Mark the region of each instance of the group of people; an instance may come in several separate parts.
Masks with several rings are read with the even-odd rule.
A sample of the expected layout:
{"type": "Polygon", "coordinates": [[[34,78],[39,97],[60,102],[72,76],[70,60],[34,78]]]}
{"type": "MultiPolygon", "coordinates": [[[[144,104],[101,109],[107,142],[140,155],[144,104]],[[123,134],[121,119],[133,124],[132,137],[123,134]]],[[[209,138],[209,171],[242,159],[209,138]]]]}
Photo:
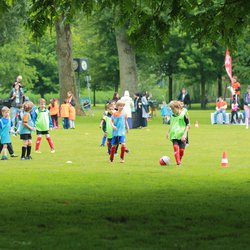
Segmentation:
{"type": "Polygon", "coordinates": [[[76,104],[75,99],[71,91],[68,91],[67,96],[63,104],[59,105],[59,101],[55,98],[51,99],[47,108],[45,99],[40,98],[38,102],[38,107],[31,102],[28,97],[25,96],[22,83],[22,76],[18,76],[12,87],[12,89],[9,98],[10,103],[9,107],[5,106],[1,108],[0,130],[1,142],[0,149],[2,156],[1,160],[7,160],[7,149],[11,157],[17,157],[14,151],[11,141],[11,134],[20,134],[20,139],[23,140],[23,144],[21,152],[21,160],[28,160],[32,159],[31,154],[32,132],[36,130],[37,137],[35,147],[35,152],[40,154],[40,144],[42,139],[42,135],[45,135],[51,149],[51,153],[55,153],[54,144],[49,134],[49,130],[59,128],[59,123],[58,118],[61,117],[63,121],[63,128],[66,129],[70,128],[75,129],[75,119],[76,115],[75,106],[76,104]]]}
{"type": "MultiPolygon", "coordinates": [[[[250,113],[250,86],[248,86],[247,90],[244,94],[243,99],[243,104],[244,112],[242,113],[243,117],[239,117],[238,113],[240,109],[240,93],[241,89],[240,84],[237,79],[237,77],[233,77],[233,82],[231,86],[229,86],[232,95],[231,108],[231,116],[230,123],[233,124],[240,123],[241,119],[245,121],[245,125],[248,130],[249,125],[250,113]]],[[[222,98],[224,97],[219,97],[217,102],[216,103],[216,111],[214,114],[214,124],[217,124],[218,120],[218,115],[222,113],[222,123],[226,125],[226,111],[228,106],[226,101],[222,98]]]]}
{"type": "MultiPolygon", "coordinates": [[[[113,99],[106,104],[106,109],[103,115],[101,122],[99,126],[103,129],[104,135],[102,141],[101,146],[104,146],[107,140],[107,145],[109,157],[111,164],[114,160],[114,156],[117,152],[119,145],[121,145],[120,160],[121,163],[124,163],[125,152],[129,152],[126,146],[126,135],[131,127],[131,122],[129,127],[129,118],[131,120],[132,117],[131,110],[134,106],[134,113],[141,105],[140,109],[145,109],[145,112],[148,112],[146,107],[143,106],[148,104],[147,103],[146,93],[141,96],[139,94],[135,94],[135,100],[133,101],[129,95],[128,91],[125,91],[124,96],[121,100],[116,92],[113,99]]],[[[167,134],[167,138],[171,140],[173,144],[174,153],[177,166],[181,166],[182,157],[183,157],[186,145],[188,142],[188,131],[190,126],[190,122],[188,116],[187,108],[184,103],[184,102],[176,100],[177,101],[171,101],[168,106],[171,111],[170,125],[169,130],[167,134]]]]}

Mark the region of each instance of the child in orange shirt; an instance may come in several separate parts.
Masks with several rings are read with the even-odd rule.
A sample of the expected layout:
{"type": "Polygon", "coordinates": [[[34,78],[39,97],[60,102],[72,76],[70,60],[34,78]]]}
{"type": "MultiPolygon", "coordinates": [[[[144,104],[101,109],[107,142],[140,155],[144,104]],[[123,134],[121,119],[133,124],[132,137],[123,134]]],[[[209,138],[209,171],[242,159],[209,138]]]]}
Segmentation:
{"type": "Polygon", "coordinates": [[[63,127],[64,129],[68,129],[69,127],[69,116],[70,104],[66,102],[68,101],[66,100],[65,99],[63,104],[61,104],[60,111],[60,115],[62,119],[63,117],[63,127]]]}
{"type": "Polygon", "coordinates": [[[74,129],[75,129],[75,125],[76,111],[74,106],[70,105],[69,112],[69,128],[74,129]]]}
{"type": "Polygon", "coordinates": [[[59,106],[58,102],[56,98],[54,98],[50,100],[49,108],[48,108],[50,112],[50,115],[52,120],[53,128],[59,128],[58,120],[59,112],[59,106]]]}

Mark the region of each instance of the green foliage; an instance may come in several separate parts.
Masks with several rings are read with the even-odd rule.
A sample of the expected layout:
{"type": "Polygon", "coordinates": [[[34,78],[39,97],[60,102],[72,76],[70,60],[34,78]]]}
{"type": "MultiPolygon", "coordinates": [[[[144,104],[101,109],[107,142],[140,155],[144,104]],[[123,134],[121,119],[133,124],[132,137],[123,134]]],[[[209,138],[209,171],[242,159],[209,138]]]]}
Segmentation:
{"type": "Polygon", "coordinates": [[[74,48],[74,57],[79,57],[88,58],[89,69],[89,73],[91,76],[91,88],[97,90],[101,90],[114,89],[119,82],[119,72],[118,57],[115,36],[114,25],[113,27],[114,18],[111,12],[107,10],[103,10],[102,13],[95,12],[94,15],[86,20],[84,17],[80,17],[77,21],[77,25],[73,30],[73,43],[77,45],[74,48]]]}
{"type": "Polygon", "coordinates": [[[28,62],[36,67],[36,78],[33,82],[33,86],[32,91],[37,94],[40,94],[43,98],[46,93],[57,93],[59,88],[59,84],[57,64],[56,56],[55,43],[55,35],[50,35],[47,33],[41,40],[40,38],[39,44],[30,43],[30,52],[32,56],[28,62]]]}
{"type": "Polygon", "coordinates": [[[0,75],[2,91],[10,92],[12,85],[15,80],[16,76],[21,74],[23,77],[24,89],[28,89],[32,87],[32,81],[36,79],[35,75],[36,71],[34,66],[29,64],[29,59],[31,55],[29,53],[29,48],[27,44],[27,40],[23,37],[20,37],[18,41],[14,40],[12,42],[0,47],[0,75]]]}

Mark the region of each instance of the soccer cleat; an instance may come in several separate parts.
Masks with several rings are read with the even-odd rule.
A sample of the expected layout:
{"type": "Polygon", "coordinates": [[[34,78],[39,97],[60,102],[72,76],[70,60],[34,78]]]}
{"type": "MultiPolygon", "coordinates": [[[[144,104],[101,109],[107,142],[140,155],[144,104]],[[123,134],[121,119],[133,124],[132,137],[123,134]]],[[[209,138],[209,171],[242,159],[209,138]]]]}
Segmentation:
{"type": "Polygon", "coordinates": [[[21,157],[21,160],[26,160],[26,158],[25,157],[21,157]]]}
{"type": "Polygon", "coordinates": [[[18,155],[12,154],[9,156],[14,157],[18,157],[18,155]]]}
{"type": "Polygon", "coordinates": [[[124,159],[120,159],[120,163],[125,163],[125,160],[124,159]]]}
{"type": "Polygon", "coordinates": [[[55,153],[55,150],[53,149],[52,148],[51,153],[55,153]]]}
{"type": "Polygon", "coordinates": [[[26,155],[25,160],[31,160],[33,158],[31,156],[27,156],[26,155]]]}
{"type": "Polygon", "coordinates": [[[40,155],[41,151],[37,150],[36,150],[35,153],[39,153],[40,155]]]}
{"type": "Polygon", "coordinates": [[[2,157],[1,160],[8,160],[8,158],[6,157],[2,157]]]}

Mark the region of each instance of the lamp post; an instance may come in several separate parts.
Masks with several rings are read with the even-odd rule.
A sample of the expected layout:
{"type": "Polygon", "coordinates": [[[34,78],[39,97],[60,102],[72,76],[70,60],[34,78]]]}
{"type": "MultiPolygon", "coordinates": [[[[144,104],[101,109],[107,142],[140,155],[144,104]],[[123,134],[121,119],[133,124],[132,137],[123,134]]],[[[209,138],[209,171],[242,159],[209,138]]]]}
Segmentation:
{"type": "Polygon", "coordinates": [[[88,69],[88,63],[86,58],[74,58],[73,61],[73,66],[74,72],[77,72],[78,74],[77,86],[78,92],[78,97],[80,101],[80,89],[81,91],[80,84],[80,72],[85,71],[85,73],[88,69]]]}

